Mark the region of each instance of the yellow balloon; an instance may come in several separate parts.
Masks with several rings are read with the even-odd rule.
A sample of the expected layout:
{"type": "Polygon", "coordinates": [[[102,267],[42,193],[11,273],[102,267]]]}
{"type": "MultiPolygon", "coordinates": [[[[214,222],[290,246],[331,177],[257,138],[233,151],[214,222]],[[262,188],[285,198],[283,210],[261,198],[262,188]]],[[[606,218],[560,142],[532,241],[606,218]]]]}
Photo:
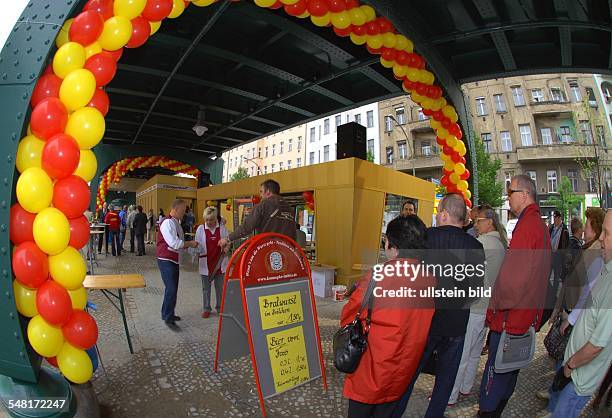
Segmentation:
{"type": "Polygon", "coordinates": [[[276,3],[276,0],[254,0],[255,4],[260,7],[267,8],[271,6],[276,3]]]}
{"type": "Polygon", "coordinates": [[[13,280],[13,288],[16,306],[19,313],[24,316],[30,318],[38,315],[36,304],[36,290],[27,288],[20,284],[17,280],[13,280]]]}
{"type": "Polygon", "coordinates": [[[459,176],[461,176],[464,172],[465,174],[466,169],[465,165],[462,163],[456,163],[454,169],[454,173],[455,173],[459,176]]]}
{"type": "Polygon", "coordinates": [[[62,82],[59,92],[59,97],[62,102],[70,112],[74,111],[85,106],[91,101],[96,89],[96,80],[92,73],[86,69],[77,69],[67,75],[62,82]]]}
{"type": "Polygon", "coordinates": [[[104,118],[98,110],[92,107],[85,107],[75,111],[69,116],[65,131],[68,134],[75,138],[81,149],[91,149],[100,142],[104,134],[105,128],[105,123],[104,118]]]}
{"type": "Polygon", "coordinates": [[[324,14],[326,15],[321,16],[317,16],[311,15],[310,18],[313,24],[320,27],[324,27],[330,24],[331,22],[331,14],[329,13],[324,14]]]}
{"type": "Polygon", "coordinates": [[[352,42],[357,45],[362,45],[366,43],[367,39],[368,38],[364,35],[365,36],[360,36],[353,33],[349,33],[351,34],[349,35],[352,42]]]}
{"type": "Polygon", "coordinates": [[[191,3],[199,7],[205,7],[215,3],[216,0],[195,0],[191,3]]]}
{"type": "Polygon", "coordinates": [[[363,5],[358,8],[365,14],[366,18],[366,22],[370,22],[376,18],[376,13],[374,9],[371,6],[367,5],[363,5]]]}
{"type": "Polygon", "coordinates": [[[286,5],[291,5],[295,4],[300,0],[280,0],[280,2],[286,5]]]}
{"type": "Polygon", "coordinates": [[[413,52],[413,45],[412,41],[407,38],[403,35],[399,34],[396,34],[396,49],[401,50],[403,50],[410,53],[413,52]]]}
{"type": "Polygon", "coordinates": [[[345,29],[351,26],[351,19],[349,13],[345,11],[341,11],[343,12],[335,13],[331,13],[331,22],[333,26],[338,28],[341,29],[345,29]]]}
{"type": "Polygon", "coordinates": [[[451,114],[454,112],[454,108],[450,105],[447,105],[442,108],[442,111],[445,116],[450,118],[451,114]]]}
{"type": "Polygon", "coordinates": [[[71,25],[74,20],[72,17],[71,19],[67,19],[64,23],[57,36],[55,41],[57,49],[58,48],[59,48],[65,44],[66,43],[70,41],[69,36],[69,32],[71,25]]]}
{"type": "Polygon", "coordinates": [[[451,161],[451,157],[448,155],[442,152],[441,151],[440,156],[441,160],[445,163],[449,161],[451,161]]]}
{"type": "Polygon", "coordinates": [[[433,85],[433,83],[435,80],[435,76],[430,71],[426,70],[424,70],[423,76],[424,80],[423,82],[428,85],[433,85]]]}
{"type": "Polygon", "coordinates": [[[176,18],[178,17],[184,12],[185,8],[185,3],[181,0],[173,0],[173,6],[172,10],[169,15],[168,18],[176,18]]]}
{"type": "Polygon", "coordinates": [[[86,289],[82,286],[81,286],[75,290],[67,290],[70,297],[73,309],[84,310],[87,303],[87,293],[86,289]]]}
{"type": "Polygon", "coordinates": [[[472,195],[470,191],[471,190],[466,190],[464,193],[465,197],[469,200],[470,200],[472,195]]]}
{"type": "Polygon", "coordinates": [[[52,326],[43,319],[40,315],[37,315],[32,318],[28,324],[27,331],[28,339],[33,349],[40,355],[46,357],[54,357],[60,352],[64,344],[64,340],[61,328],[52,326]]]}
{"type": "Polygon", "coordinates": [[[360,26],[366,23],[366,16],[364,12],[358,7],[356,7],[348,11],[349,16],[351,21],[351,24],[358,26],[360,26]]]}
{"type": "Polygon", "coordinates": [[[300,15],[296,16],[299,18],[303,19],[307,18],[311,16],[308,10],[305,11],[305,12],[300,15]]]}
{"type": "Polygon", "coordinates": [[[41,156],[45,141],[42,140],[33,135],[30,134],[23,138],[19,143],[16,156],[16,167],[19,172],[22,173],[30,167],[41,167],[41,156]]]}
{"type": "MultiPolygon", "coordinates": [[[[446,140],[449,135],[449,131],[442,127],[441,127],[437,129],[437,136],[441,138],[446,140]]],[[[447,140],[447,144],[452,147],[452,146],[447,140]]]]}
{"type": "Polygon", "coordinates": [[[91,181],[95,175],[97,170],[97,160],[93,151],[89,150],[81,150],[80,153],[79,163],[76,169],[73,174],[80,177],[87,182],[91,181]]]}
{"type": "Polygon", "coordinates": [[[93,374],[93,365],[90,358],[86,352],[73,346],[65,341],[56,357],[60,370],[65,377],[73,383],[80,384],[87,383],[93,374]]]}
{"type": "Polygon", "coordinates": [[[114,51],[120,49],[128,42],[132,35],[132,25],[129,19],[122,16],[114,16],[105,21],[103,31],[98,40],[98,42],[103,49],[109,51],[114,51]]]}
{"type": "Polygon", "coordinates": [[[430,126],[435,130],[439,129],[441,127],[441,123],[432,118],[429,121],[430,126]]]}
{"type": "Polygon", "coordinates": [[[454,171],[454,162],[450,161],[446,161],[444,165],[444,169],[448,171],[454,171]]]}
{"type": "Polygon", "coordinates": [[[58,77],[63,79],[65,77],[71,72],[77,69],[83,68],[86,58],[85,50],[83,46],[75,42],[67,42],[57,50],[53,59],[53,71],[58,77]]]}
{"type": "Polygon", "coordinates": [[[86,265],[82,256],[74,247],[68,246],[61,253],[49,256],[49,271],[52,278],[62,286],[67,289],[76,290],[81,287],[86,274],[86,265]]]}
{"type": "Polygon", "coordinates": [[[102,48],[98,42],[93,42],[93,43],[85,47],[85,50],[86,60],[90,58],[90,57],[99,53],[102,52],[102,48]]]}
{"type": "Polygon", "coordinates": [[[381,57],[380,60],[382,66],[386,68],[392,68],[394,65],[394,61],[390,61],[386,60],[381,57]]]}
{"type": "Polygon", "coordinates": [[[69,223],[65,215],[58,209],[52,207],[48,207],[39,212],[34,220],[33,227],[33,234],[35,242],[42,251],[50,255],[55,255],[61,253],[68,245],[70,237],[70,228],[69,223]]]}
{"type": "Polygon", "coordinates": [[[30,167],[23,172],[19,177],[16,187],[17,198],[21,206],[27,211],[33,213],[38,213],[49,206],[51,204],[53,193],[53,183],[51,179],[42,168],[34,167],[30,167]]]}
{"type": "Polygon", "coordinates": [[[382,36],[380,35],[366,35],[367,43],[368,46],[373,49],[378,49],[382,47],[383,45],[382,36]]]}
{"type": "Polygon", "coordinates": [[[32,133],[30,124],[29,122],[27,128],[26,132],[27,130],[27,135],[32,135],[32,133]]]}
{"type": "Polygon", "coordinates": [[[387,33],[382,34],[383,45],[388,48],[395,48],[396,46],[396,36],[394,33],[390,32],[385,32],[387,33]]]}
{"type": "Polygon", "coordinates": [[[395,76],[400,77],[404,77],[406,76],[406,72],[408,68],[409,67],[405,66],[395,63],[393,66],[393,72],[395,76]]]}
{"type": "Polygon", "coordinates": [[[417,82],[418,81],[418,77],[419,71],[418,69],[412,67],[408,67],[408,68],[406,71],[406,75],[409,80],[413,82],[417,82]]]}
{"type": "Polygon", "coordinates": [[[460,180],[457,184],[457,189],[463,192],[467,191],[469,186],[466,180],[460,180]]]}
{"type": "Polygon", "coordinates": [[[161,21],[154,22],[156,21],[151,21],[149,22],[151,29],[151,35],[155,34],[159,29],[161,26],[162,21],[161,23],[161,21]]]}
{"type": "Polygon", "coordinates": [[[114,5],[113,10],[115,16],[121,16],[131,20],[137,17],[141,14],[145,7],[147,2],[146,0],[114,0],[114,5]]]}
{"type": "Polygon", "coordinates": [[[415,91],[411,93],[411,99],[415,102],[420,104],[427,98],[424,96],[420,95],[415,91]]]}
{"type": "Polygon", "coordinates": [[[452,184],[459,184],[457,183],[461,180],[460,179],[459,175],[455,172],[454,172],[449,175],[449,179],[452,184]]]}

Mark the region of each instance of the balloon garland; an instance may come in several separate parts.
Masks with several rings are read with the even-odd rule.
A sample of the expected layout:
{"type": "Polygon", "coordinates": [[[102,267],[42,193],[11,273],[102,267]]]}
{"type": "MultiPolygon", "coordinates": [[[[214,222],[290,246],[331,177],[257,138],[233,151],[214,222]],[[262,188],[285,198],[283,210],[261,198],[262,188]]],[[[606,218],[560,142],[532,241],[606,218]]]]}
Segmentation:
{"type": "MultiPolygon", "coordinates": [[[[89,202],[89,182],[97,172],[97,161],[91,149],[101,141],[105,131],[105,116],[109,108],[109,98],[103,88],[114,78],[124,48],[137,48],[159,30],[164,18],[178,18],[190,3],[200,7],[209,6],[218,0],[89,0],[78,15],[65,22],[56,39],[57,50],[50,64],[36,83],[31,100],[32,110],[27,135],[20,141],[16,157],[16,168],[20,174],[16,186],[17,203],[11,207],[9,235],[16,248],[12,259],[15,301],[18,312],[31,319],[27,328],[28,341],[35,351],[58,367],[67,379],[75,383],[85,383],[93,374],[93,362],[88,352],[97,340],[98,330],[95,320],[84,311],[88,295],[82,285],[87,268],[78,251],[87,242],[89,231],[83,213],[89,202]]],[[[422,107],[437,135],[436,139],[442,150],[444,173],[441,182],[449,192],[461,193],[471,208],[467,179],[471,175],[465,167],[465,148],[456,110],[442,96],[442,89],[434,84],[434,75],[426,69],[424,59],[413,52],[413,42],[397,32],[388,19],[376,16],[375,9],[356,0],[255,0],[256,6],[273,9],[283,8],[287,14],[303,19],[308,18],[319,27],[331,27],[338,36],[347,37],[356,45],[365,45],[370,53],[379,55],[382,66],[391,69],[411,98],[422,107]]],[[[103,176],[96,203],[101,204],[109,184],[130,170],[151,163],[151,158],[161,158],[157,162],[184,172],[197,173],[193,167],[162,157],[139,157],[116,162],[103,176]]]]}
{"type": "Polygon", "coordinates": [[[199,169],[188,164],[161,156],[153,156],[149,157],[131,157],[116,162],[101,176],[101,180],[98,189],[96,201],[96,209],[100,208],[105,201],[107,192],[111,184],[119,183],[121,179],[127,172],[132,171],[138,168],[153,167],[163,167],[176,172],[192,175],[198,177],[200,173],[199,169]]]}

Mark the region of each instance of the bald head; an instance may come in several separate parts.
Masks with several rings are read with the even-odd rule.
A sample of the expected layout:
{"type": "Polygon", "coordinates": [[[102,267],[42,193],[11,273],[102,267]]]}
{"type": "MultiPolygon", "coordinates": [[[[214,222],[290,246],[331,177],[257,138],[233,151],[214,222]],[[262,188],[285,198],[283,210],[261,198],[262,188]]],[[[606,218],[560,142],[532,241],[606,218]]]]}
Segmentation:
{"type": "Polygon", "coordinates": [[[608,209],[605,216],[601,234],[599,240],[601,244],[602,250],[602,254],[606,263],[612,260],[612,209],[608,209]]]}
{"type": "Polygon", "coordinates": [[[448,225],[463,227],[467,213],[467,208],[464,200],[462,196],[458,194],[448,194],[442,198],[438,205],[437,225],[441,226],[448,225]]]}

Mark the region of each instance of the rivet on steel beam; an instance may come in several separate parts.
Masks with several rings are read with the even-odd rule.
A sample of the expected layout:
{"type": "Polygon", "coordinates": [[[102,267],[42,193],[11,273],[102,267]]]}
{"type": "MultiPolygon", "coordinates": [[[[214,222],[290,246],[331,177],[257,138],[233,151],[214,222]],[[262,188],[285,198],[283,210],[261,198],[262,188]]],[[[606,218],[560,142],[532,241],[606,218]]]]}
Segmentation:
{"type": "Polygon", "coordinates": [[[25,355],[23,351],[20,351],[19,353],[20,357],[25,358],[25,355]]]}
{"type": "Polygon", "coordinates": [[[3,269],[2,272],[2,274],[4,277],[8,277],[8,271],[7,269],[3,269]]]}
{"type": "Polygon", "coordinates": [[[50,6],[51,5],[47,4],[44,6],[44,9],[48,9],[50,6]]]}
{"type": "Polygon", "coordinates": [[[30,34],[26,39],[28,42],[32,40],[32,36],[30,34]]]}
{"type": "Polygon", "coordinates": [[[38,61],[36,62],[38,62],[42,61],[43,57],[39,55],[36,60],[38,61]]]}
{"type": "Polygon", "coordinates": [[[7,156],[7,161],[8,163],[12,163],[13,161],[13,157],[10,155],[7,156]]]}
{"type": "Polygon", "coordinates": [[[29,76],[29,77],[32,81],[35,77],[35,74],[33,73],[32,72],[29,76]]]}
{"type": "Polygon", "coordinates": [[[14,332],[14,335],[17,340],[19,340],[20,336],[19,338],[19,334],[18,332],[14,332]]]}
{"type": "Polygon", "coordinates": [[[50,41],[48,38],[44,43],[45,45],[49,45],[50,41]]]}
{"type": "Polygon", "coordinates": [[[15,316],[13,312],[11,312],[10,311],[9,316],[11,319],[15,319],[15,316]]]}
{"type": "Polygon", "coordinates": [[[13,140],[14,142],[17,138],[17,136],[16,132],[13,132],[11,136],[11,137],[13,140]]]}
{"type": "Polygon", "coordinates": [[[8,178],[5,177],[3,180],[4,185],[7,186],[8,184],[8,178]]]}
{"type": "MultiPolygon", "coordinates": [[[[21,79],[22,78],[22,74],[20,73],[19,72],[16,76],[17,79],[21,79]]],[[[19,114],[18,117],[19,119],[19,114]]]]}
{"type": "Polygon", "coordinates": [[[38,15],[36,14],[32,16],[32,18],[33,20],[38,18],[38,15]]]}
{"type": "Polygon", "coordinates": [[[1,224],[0,227],[0,231],[6,231],[6,224],[1,224]]]}
{"type": "Polygon", "coordinates": [[[26,50],[27,55],[28,54],[30,54],[31,53],[33,49],[30,47],[26,50]]]}
{"type": "MultiPolygon", "coordinates": [[[[18,112],[17,115],[17,119],[19,120],[23,117],[23,113],[22,112],[18,112]]],[[[21,74],[18,74],[17,77],[17,79],[20,79],[21,78],[21,74]]]]}
{"type": "Polygon", "coordinates": [[[66,15],[63,14],[59,15],[59,19],[63,19],[65,16],[66,15]]]}
{"type": "MultiPolygon", "coordinates": [[[[7,203],[4,199],[1,203],[0,201],[0,205],[2,208],[6,208],[7,207],[7,203]]],[[[2,247],[2,250],[6,250],[5,247],[2,247]]]]}
{"type": "Polygon", "coordinates": [[[6,80],[8,76],[8,75],[7,73],[3,73],[2,75],[2,79],[6,80]]]}
{"type": "Polygon", "coordinates": [[[46,20],[49,20],[51,16],[51,14],[47,14],[45,17],[46,20]]]}
{"type": "Polygon", "coordinates": [[[22,99],[25,100],[29,97],[28,96],[27,92],[22,95],[22,99]]]}
{"type": "Polygon", "coordinates": [[[14,62],[14,66],[17,67],[19,64],[19,60],[15,60],[14,62]]]}
{"type": "Polygon", "coordinates": [[[19,49],[15,49],[13,52],[14,55],[17,55],[19,53],[19,49]]]}
{"type": "Polygon", "coordinates": [[[7,298],[10,300],[11,298],[11,293],[8,291],[5,293],[7,298]]]}
{"type": "Polygon", "coordinates": [[[6,247],[2,247],[1,249],[0,247],[0,251],[2,254],[6,254],[7,252],[7,251],[6,247]]]}

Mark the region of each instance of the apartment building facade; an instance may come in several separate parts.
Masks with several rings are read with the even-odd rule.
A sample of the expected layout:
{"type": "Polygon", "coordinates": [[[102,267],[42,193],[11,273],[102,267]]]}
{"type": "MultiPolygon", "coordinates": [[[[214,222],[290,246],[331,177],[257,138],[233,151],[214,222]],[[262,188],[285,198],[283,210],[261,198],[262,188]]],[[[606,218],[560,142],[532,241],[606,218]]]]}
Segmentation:
{"type": "Polygon", "coordinates": [[[366,127],[366,141],[367,151],[373,158],[373,163],[380,163],[380,134],[378,116],[378,103],[370,104],[312,121],[306,124],[306,165],[316,164],[336,160],[337,146],[337,126],[351,122],[356,122],[366,127]]]}

